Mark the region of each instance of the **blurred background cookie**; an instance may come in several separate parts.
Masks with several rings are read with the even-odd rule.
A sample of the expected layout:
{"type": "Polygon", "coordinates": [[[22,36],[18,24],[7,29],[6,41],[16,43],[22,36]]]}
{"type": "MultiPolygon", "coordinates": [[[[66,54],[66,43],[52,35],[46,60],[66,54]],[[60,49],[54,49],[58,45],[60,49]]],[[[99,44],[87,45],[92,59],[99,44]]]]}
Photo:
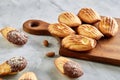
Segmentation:
{"type": "Polygon", "coordinates": [[[23,74],[18,80],[38,80],[34,72],[27,72],[23,74]]]}

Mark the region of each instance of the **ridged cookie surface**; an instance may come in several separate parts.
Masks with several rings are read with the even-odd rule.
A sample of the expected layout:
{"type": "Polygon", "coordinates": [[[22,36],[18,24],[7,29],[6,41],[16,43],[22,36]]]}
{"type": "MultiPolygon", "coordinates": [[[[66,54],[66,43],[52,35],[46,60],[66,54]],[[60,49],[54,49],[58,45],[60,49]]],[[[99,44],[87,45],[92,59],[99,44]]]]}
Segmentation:
{"type": "Polygon", "coordinates": [[[86,36],[90,38],[92,38],[98,40],[102,37],[104,36],[96,27],[88,24],[84,24],[80,25],[77,29],[78,34],[86,36]]]}
{"type": "Polygon", "coordinates": [[[94,9],[90,8],[83,8],[79,11],[78,16],[83,22],[89,23],[91,23],[89,24],[94,23],[101,20],[101,17],[100,16],[94,9]]]}
{"type": "Polygon", "coordinates": [[[62,42],[62,46],[65,48],[70,49],[68,50],[79,51],[87,51],[93,49],[96,45],[96,40],[95,40],[91,38],[86,37],[82,35],[70,35],[68,36],[64,38],[63,38],[62,42]]]}
{"type": "Polygon", "coordinates": [[[18,80],[38,80],[35,74],[36,73],[31,72],[27,72],[23,74],[18,80]]]}
{"type": "Polygon", "coordinates": [[[102,18],[102,19],[99,23],[98,29],[106,36],[109,37],[115,36],[118,31],[118,25],[115,19],[111,17],[106,17],[102,18]]]}
{"type": "Polygon", "coordinates": [[[53,23],[55,24],[50,24],[48,28],[48,31],[53,35],[59,37],[63,37],[67,36],[71,34],[75,34],[75,31],[66,25],[62,23],[53,23]]]}
{"type": "Polygon", "coordinates": [[[58,21],[61,23],[63,23],[71,27],[76,27],[80,25],[81,23],[81,21],[78,16],[77,17],[74,13],[68,12],[65,12],[61,13],[58,17],[58,21]]]}

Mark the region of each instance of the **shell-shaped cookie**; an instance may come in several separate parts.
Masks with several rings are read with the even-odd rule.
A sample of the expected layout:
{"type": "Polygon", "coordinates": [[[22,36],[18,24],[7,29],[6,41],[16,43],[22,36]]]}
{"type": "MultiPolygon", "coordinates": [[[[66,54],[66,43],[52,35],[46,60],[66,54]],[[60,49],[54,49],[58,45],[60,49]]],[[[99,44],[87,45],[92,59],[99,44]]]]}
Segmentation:
{"type": "Polygon", "coordinates": [[[21,56],[17,57],[14,57],[6,61],[7,64],[11,66],[11,70],[12,74],[14,72],[19,72],[26,68],[27,64],[27,60],[23,57],[21,56]]]}
{"type": "Polygon", "coordinates": [[[17,30],[15,28],[7,26],[8,27],[6,27],[2,29],[1,30],[1,34],[6,38],[7,38],[7,34],[11,31],[17,30]]]}
{"type": "Polygon", "coordinates": [[[118,25],[115,19],[111,17],[106,17],[102,18],[103,19],[99,22],[99,26],[98,27],[101,32],[106,36],[108,37],[112,37],[115,36],[118,31],[118,25]]]}
{"type": "Polygon", "coordinates": [[[4,75],[15,74],[16,74],[21,71],[25,69],[27,65],[27,61],[24,57],[20,56],[18,57],[14,57],[4,62],[5,63],[0,64],[0,76],[4,75]]]}
{"type": "Polygon", "coordinates": [[[70,35],[68,36],[64,38],[63,39],[62,41],[62,45],[65,49],[66,48],[70,50],[77,51],[87,51],[92,49],[95,48],[96,44],[96,40],[91,38],[86,37],[82,35],[70,35]]]}
{"type": "Polygon", "coordinates": [[[55,65],[60,72],[67,76],[71,78],[76,78],[80,77],[84,74],[81,67],[78,63],[71,60],[67,58],[63,57],[59,57],[55,59],[55,65]]]}
{"type": "Polygon", "coordinates": [[[89,23],[91,23],[89,24],[94,23],[101,20],[101,17],[100,16],[94,9],[90,8],[83,8],[79,11],[78,16],[83,22],[89,23]]]}
{"type": "Polygon", "coordinates": [[[86,36],[94,39],[99,40],[102,36],[103,38],[103,34],[95,27],[91,25],[87,24],[83,24],[81,25],[80,25],[77,29],[78,34],[86,36]]]}
{"type": "Polygon", "coordinates": [[[71,34],[75,34],[75,31],[68,26],[62,23],[53,23],[55,24],[50,24],[48,28],[48,31],[54,36],[60,37],[64,37],[70,35],[71,34]]]}
{"type": "Polygon", "coordinates": [[[58,17],[58,21],[61,23],[63,23],[71,27],[75,27],[80,25],[81,23],[81,21],[78,16],[73,13],[69,12],[65,12],[61,13],[58,17]]]}
{"type": "Polygon", "coordinates": [[[16,45],[20,45],[21,46],[27,43],[28,39],[27,35],[20,31],[12,27],[8,27],[10,26],[6,27],[5,26],[2,30],[1,28],[1,33],[4,37],[5,38],[10,42],[16,45]]]}
{"type": "Polygon", "coordinates": [[[38,80],[35,74],[36,73],[31,72],[27,72],[23,74],[18,80],[38,80]]]}
{"type": "Polygon", "coordinates": [[[60,72],[64,74],[64,70],[63,67],[66,62],[71,61],[70,59],[62,57],[58,57],[60,58],[56,58],[55,61],[55,65],[60,72]]]}

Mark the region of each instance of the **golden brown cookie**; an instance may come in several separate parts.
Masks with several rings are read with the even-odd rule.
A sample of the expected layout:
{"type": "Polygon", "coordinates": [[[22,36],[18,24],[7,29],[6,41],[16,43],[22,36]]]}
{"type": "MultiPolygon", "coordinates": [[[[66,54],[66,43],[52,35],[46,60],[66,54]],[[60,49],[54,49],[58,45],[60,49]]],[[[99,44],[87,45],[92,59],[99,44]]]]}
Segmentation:
{"type": "Polygon", "coordinates": [[[60,58],[55,59],[55,65],[57,68],[61,73],[66,75],[71,78],[77,78],[83,75],[83,72],[80,65],[78,63],[71,60],[67,58],[63,57],[58,57],[60,58]]]}
{"type": "Polygon", "coordinates": [[[75,34],[75,31],[71,29],[71,28],[66,25],[62,23],[53,23],[55,24],[50,24],[48,28],[49,32],[53,35],[59,37],[63,37],[67,36],[71,34],[75,34]]]}
{"type": "Polygon", "coordinates": [[[101,20],[101,17],[100,16],[94,9],[90,8],[83,8],[79,11],[78,16],[83,22],[89,23],[91,23],[89,24],[94,23],[101,20]]]}
{"type": "Polygon", "coordinates": [[[12,74],[16,74],[21,71],[27,66],[27,62],[25,58],[20,56],[21,57],[14,57],[8,60],[1,64],[0,65],[0,75],[5,75],[12,74]]]}
{"type": "Polygon", "coordinates": [[[76,27],[80,25],[81,24],[81,20],[77,17],[79,16],[77,16],[73,13],[69,12],[65,12],[61,13],[58,17],[58,21],[61,23],[63,23],[71,27],[76,27]]]}
{"type": "Polygon", "coordinates": [[[62,46],[65,48],[70,49],[68,50],[79,51],[87,51],[92,49],[95,48],[95,47],[97,43],[95,42],[97,41],[91,38],[86,37],[82,35],[70,35],[68,36],[64,38],[63,38],[62,42],[62,46]]]}
{"type": "Polygon", "coordinates": [[[18,80],[38,80],[35,74],[36,73],[31,72],[27,72],[23,74],[18,80]]]}
{"type": "Polygon", "coordinates": [[[84,24],[80,25],[77,29],[78,34],[86,36],[90,38],[92,38],[98,40],[102,37],[104,36],[96,27],[88,24],[84,24]]]}
{"type": "Polygon", "coordinates": [[[28,39],[27,35],[26,35],[22,32],[19,31],[12,27],[6,27],[2,29],[1,28],[1,33],[4,37],[5,38],[10,42],[17,45],[23,45],[27,43],[28,39]]]}
{"type": "Polygon", "coordinates": [[[99,29],[105,36],[110,37],[115,36],[118,31],[118,25],[115,19],[111,17],[106,17],[102,18],[102,19],[99,23],[98,29],[99,27],[99,29]]]}

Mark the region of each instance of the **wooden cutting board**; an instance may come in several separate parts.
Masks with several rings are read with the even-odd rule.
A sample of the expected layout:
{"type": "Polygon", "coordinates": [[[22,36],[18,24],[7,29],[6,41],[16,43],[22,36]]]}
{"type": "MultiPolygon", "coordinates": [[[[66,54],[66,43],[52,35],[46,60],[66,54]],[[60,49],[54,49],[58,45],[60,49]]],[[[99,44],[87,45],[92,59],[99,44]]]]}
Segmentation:
{"type": "MultiPolygon", "coordinates": [[[[72,58],[83,59],[85,60],[98,62],[110,64],[120,66],[120,20],[119,18],[115,18],[117,21],[119,26],[119,30],[116,36],[109,39],[103,39],[99,40],[96,47],[92,50],[88,52],[77,52],[66,49],[64,47],[60,46],[59,53],[61,56],[72,57],[72,58]]],[[[47,28],[49,24],[50,23],[43,22],[44,21],[38,20],[42,22],[44,23],[41,24],[48,24],[45,26],[46,25],[42,26],[39,26],[36,28],[40,27],[38,28],[45,27],[41,29],[36,29],[39,30],[40,34],[42,31],[42,35],[50,35],[47,28]]],[[[24,26],[23,27],[23,28],[26,32],[26,27],[24,26]]],[[[32,27],[33,29],[37,27],[32,27]]],[[[33,32],[32,34],[34,34],[33,32]]]]}

